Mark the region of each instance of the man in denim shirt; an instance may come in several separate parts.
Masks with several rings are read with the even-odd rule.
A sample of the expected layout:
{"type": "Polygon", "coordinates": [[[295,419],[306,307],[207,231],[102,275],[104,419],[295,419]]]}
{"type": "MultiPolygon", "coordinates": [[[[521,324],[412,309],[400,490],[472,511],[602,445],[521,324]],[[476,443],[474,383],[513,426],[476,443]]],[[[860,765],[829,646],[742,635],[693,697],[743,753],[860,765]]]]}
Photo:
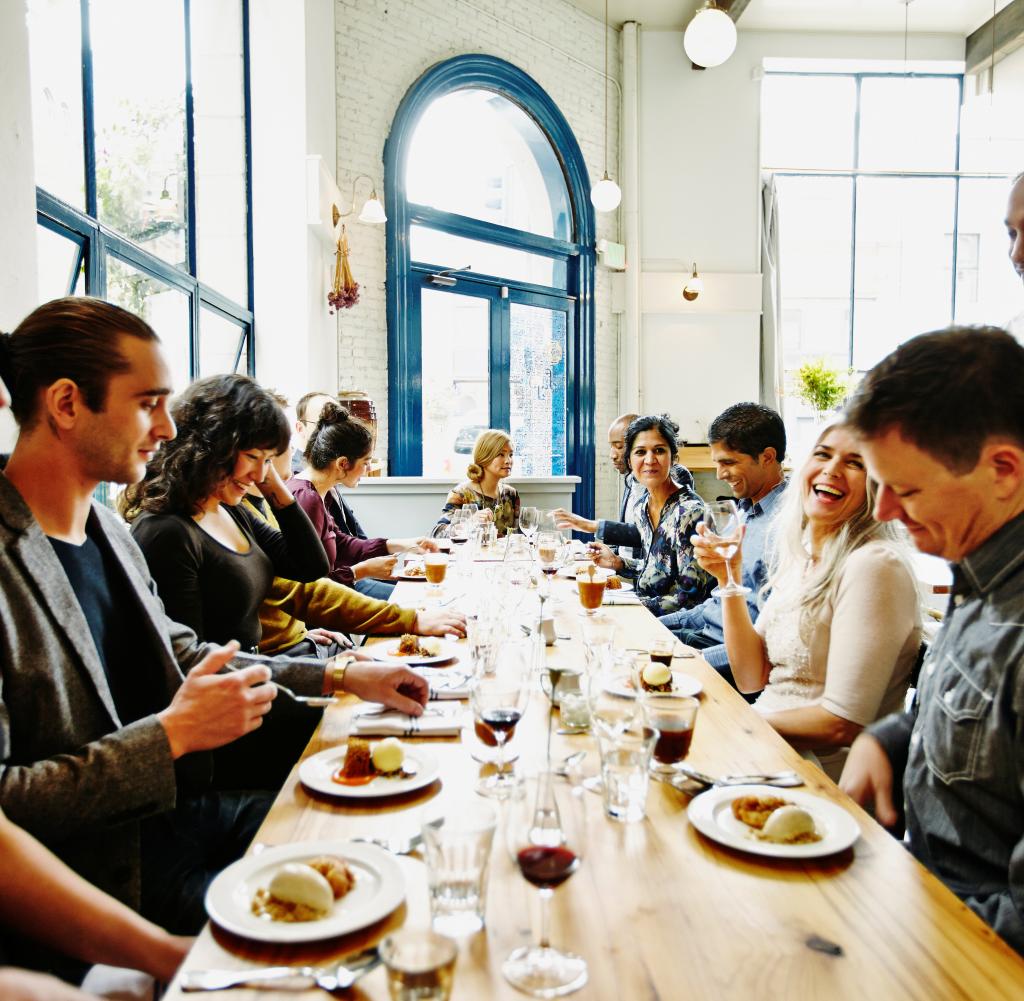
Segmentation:
{"type": "MultiPolygon", "coordinates": [[[[764,554],[766,532],[785,487],[781,464],[786,448],[786,431],[781,417],[772,409],[757,403],[739,403],[727,408],[710,425],[708,432],[712,460],[716,463],[717,479],[728,483],[746,517],[743,551],[742,583],[751,589],[747,599],[752,621],[756,621],[759,609],[758,594],[767,577],[764,554]]],[[[732,683],[732,678],[724,642],[721,601],[716,597],[711,597],[692,609],[669,614],[659,618],[682,642],[702,650],[704,658],[732,683]]]]}
{"type": "Polygon", "coordinates": [[[840,784],[859,803],[874,802],[876,816],[882,824],[895,824],[894,777],[901,777],[909,846],[914,855],[1019,952],[1024,952],[1024,347],[998,328],[953,328],[909,340],[868,373],[849,409],[848,421],[864,438],[862,452],[871,476],[878,481],[875,517],[902,521],[919,549],[953,561],[953,591],[945,621],[923,665],[915,711],[885,718],[867,729],[853,744],[840,784]]]}

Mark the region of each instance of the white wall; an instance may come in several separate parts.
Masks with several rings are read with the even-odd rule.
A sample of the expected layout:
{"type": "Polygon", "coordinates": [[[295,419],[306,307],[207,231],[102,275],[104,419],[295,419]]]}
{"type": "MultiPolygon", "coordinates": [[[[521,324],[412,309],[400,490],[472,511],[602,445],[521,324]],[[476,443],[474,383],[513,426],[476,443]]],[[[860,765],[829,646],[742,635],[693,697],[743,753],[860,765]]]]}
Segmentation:
{"type": "MultiPolygon", "coordinates": [[[[760,273],[760,77],[764,58],[901,59],[903,55],[903,35],[844,35],[744,32],[741,21],[737,51],[721,68],[695,72],[683,52],[681,32],[653,31],[642,33],[640,121],[641,223],[644,274],[671,272],[682,275],[694,260],[710,282],[716,273],[731,277],[760,273]]],[[[669,411],[689,438],[730,403],[759,399],[759,310],[744,302],[743,310],[712,314],[687,306],[679,297],[671,310],[647,302],[643,307],[641,350],[642,408],[669,411]]],[[[964,39],[950,36],[913,36],[911,59],[962,60],[964,39]]]]}
{"type": "MultiPolygon", "coordinates": [[[[0,5],[0,155],[0,262],[0,330],[10,331],[37,303],[37,256],[33,151],[28,42],[24,3],[20,0],[9,0],[0,5]]],[[[16,430],[8,412],[4,410],[0,415],[0,452],[8,451],[13,446],[16,430]]]]}
{"type": "Polygon", "coordinates": [[[329,250],[306,225],[306,153],[319,154],[330,164],[335,161],[333,10],[332,0],[254,0],[250,5],[252,80],[253,206],[257,379],[294,400],[311,388],[335,391],[336,336],[326,302],[332,258],[329,250]]]}
{"type": "MultiPolygon", "coordinates": [[[[514,5],[492,0],[336,0],[338,86],[338,179],[347,196],[354,175],[367,172],[380,184],[383,179],[383,149],[397,106],[417,78],[433,64],[462,53],[487,53],[509,61],[536,79],[564,114],[581,147],[592,181],[603,173],[603,82],[601,76],[558,53],[551,46],[561,48],[594,69],[603,70],[604,25],[564,0],[524,0],[514,5]]],[[[377,454],[384,455],[387,445],[387,363],[385,301],[385,253],[383,229],[354,223],[349,226],[352,270],[361,287],[359,304],[338,315],[340,387],[365,390],[374,400],[381,420],[377,454]]],[[[596,423],[599,442],[596,487],[596,509],[606,511],[615,506],[617,483],[611,467],[603,459],[603,432],[618,412],[617,373],[617,323],[610,310],[609,274],[599,268],[596,289],[597,321],[596,423]]],[[[617,238],[616,215],[598,215],[598,237],[617,238]]],[[[618,76],[618,32],[611,39],[611,72],[618,76]]],[[[611,135],[617,135],[617,116],[613,91],[610,105],[611,135]]],[[[366,197],[365,182],[360,183],[358,205],[366,197]]],[[[613,144],[611,171],[615,172],[616,149],[613,144]]]]}

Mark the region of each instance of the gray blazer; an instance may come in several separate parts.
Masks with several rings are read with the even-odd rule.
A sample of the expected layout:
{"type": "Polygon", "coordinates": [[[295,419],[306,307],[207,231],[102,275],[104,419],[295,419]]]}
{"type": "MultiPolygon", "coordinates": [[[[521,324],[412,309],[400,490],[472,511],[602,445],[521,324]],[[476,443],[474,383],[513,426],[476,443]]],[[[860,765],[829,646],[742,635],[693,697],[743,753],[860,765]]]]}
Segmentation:
{"type": "MultiPolygon", "coordinates": [[[[58,557],[18,492],[0,472],[0,805],[13,821],[30,831],[89,881],[137,908],[139,901],[139,819],[174,808],[177,794],[175,772],[165,731],[155,715],[122,726],[88,625],[58,557]]],[[[134,592],[151,642],[139,655],[157,658],[155,674],[169,704],[186,671],[199,662],[209,649],[188,628],[167,619],[141,552],[115,513],[95,503],[92,509],[134,592]]],[[[269,662],[277,679],[299,691],[318,694],[324,677],[322,662],[283,659],[269,662]]]]}

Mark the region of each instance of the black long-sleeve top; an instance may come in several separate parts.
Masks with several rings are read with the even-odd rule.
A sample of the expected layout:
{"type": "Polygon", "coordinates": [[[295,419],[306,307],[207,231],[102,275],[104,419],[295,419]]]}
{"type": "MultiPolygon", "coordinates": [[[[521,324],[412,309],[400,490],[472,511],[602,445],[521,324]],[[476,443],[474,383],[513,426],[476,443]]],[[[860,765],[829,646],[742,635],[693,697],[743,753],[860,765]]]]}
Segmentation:
{"type": "Polygon", "coordinates": [[[281,531],[262,521],[243,506],[225,507],[249,542],[249,552],[239,554],[217,542],[191,518],[172,514],[143,514],[132,526],[131,532],[144,554],[169,617],[192,628],[201,640],[223,644],[235,638],[245,651],[257,649],[262,634],[257,610],[268,593],[275,576],[306,583],[327,575],[329,567],[326,554],[310,521],[298,503],[274,511],[281,531]]]}

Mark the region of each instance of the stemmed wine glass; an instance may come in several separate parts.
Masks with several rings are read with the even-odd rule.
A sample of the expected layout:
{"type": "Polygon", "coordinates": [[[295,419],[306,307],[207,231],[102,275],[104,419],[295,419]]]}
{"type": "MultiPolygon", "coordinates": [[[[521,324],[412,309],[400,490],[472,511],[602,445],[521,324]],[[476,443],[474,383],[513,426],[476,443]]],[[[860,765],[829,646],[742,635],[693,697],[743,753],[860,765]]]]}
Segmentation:
{"type": "Polygon", "coordinates": [[[748,594],[751,589],[738,583],[734,580],[730,561],[739,546],[744,518],[733,499],[706,504],[704,523],[712,534],[709,538],[710,543],[719,555],[724,558],[728,581],[727,585],[716,587],[711,594],[720,597],[748,594]]]}
{"type": "Polygon", "coordinates": [[[548,770],[527,778],[509,805],[506,843],[524,878],[540,891],[540,926],[538,943],[514,950],[502,965],[502,973],[513,987],[531,996],[549,998],[575,992],[587,982],[587,963],[582,957],[552,948],[549,935],[549,903],[554,891],[574,873],[581,863],[585,837],[585,815],[581,788],[569,779],[548,770]]]}
{"type": "Polygon", "coordinates": [[[452,512],[448,533],[452,544],[461,546],[469,540],[471,529],[469,521],[469,515],[464,508],[459,508],[452,512]]]}
{"type": "Polygon", "coordinates": [[[533,538],[539,527],[539,510],[535,507],[527,506],[520,509],[519,526],[522,532],[527,538],[532,545],[533,538]]]}
{"type": "Polygon", "coordinates": [[[507,768],[505,749],[525,711],[530,689],[530,669],[532,665],[532,651],[516,641],[505,643],[500,651],[492,674],[477,673],[470,686],[470,702],[474,717],[475,732],[484,744],[497,744],[498,752],[495,773],[479,782],[475,788],[479,794],[495,798],[506,798],[519,784],[519,779],[514,770],[514,765],[507,768]]]}
{"type": "Polygon", "coordinates": [[[537,555],[542,572],[549,575],[555,573],[562,562],[564,557],[564,551],[561,536],[555,532],[542,531],[537,535],[537,555]]]}

